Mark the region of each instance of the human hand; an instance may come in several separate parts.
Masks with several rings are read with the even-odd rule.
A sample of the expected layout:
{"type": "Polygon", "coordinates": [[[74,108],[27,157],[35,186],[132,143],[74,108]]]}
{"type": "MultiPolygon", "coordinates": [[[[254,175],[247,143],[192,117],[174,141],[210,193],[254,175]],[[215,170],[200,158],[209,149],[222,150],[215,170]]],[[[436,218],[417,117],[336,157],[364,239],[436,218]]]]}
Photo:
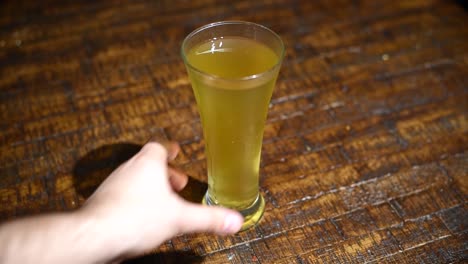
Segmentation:
{"type": "Polygon", "coordinates": [[[106,243],[111,243],[108,247],[113,247],[119,257],[126,257],[139,255],[156,247],[166,240],[178,234],[197,232],[212,232],[218,234],[229,234],[239,231],[243,222],[242,216],[236,211],[218,207],[210,207],[187,202],[174,192],[184,188],[188,180],[187,176],[179,171],[167,166],[167,161],[175,159],[180,147],[174,143],[161,144],[154,142],[149,142],[136,155],[116,169],[99,187],[87,201],[79,213],[87,219],[92,219],[98,228],[96,232],[110,235],[106,243]]]}

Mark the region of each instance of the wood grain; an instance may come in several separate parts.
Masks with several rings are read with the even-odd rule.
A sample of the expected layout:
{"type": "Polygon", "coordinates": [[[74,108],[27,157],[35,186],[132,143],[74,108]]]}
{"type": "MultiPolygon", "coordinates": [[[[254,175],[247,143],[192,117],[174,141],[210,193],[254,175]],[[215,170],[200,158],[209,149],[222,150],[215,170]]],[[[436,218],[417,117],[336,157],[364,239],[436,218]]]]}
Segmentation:
{"type": "Polygon", "coordinates": [[[278,33],[286,44],[286,56],[270,106],[265,132],[261,168],[261,189],[267,201],[265,216],[255,229],[227,237],[199,234],[178,236],[156,249],[153,254],[128,262],[133,263],[462,263],[468,260],[467,228],[468,162],[468,44],[467,11],[458,1],[370,1],[321,0],[315,1],[239,1],[211,0],[189,1],[48,1],[3,1],[0,10],[0,218],[4,220],[45,212],[76,209],[112,169],[135,152],[152,136],[178,141],[183,148],[175,164],[192,176],[193,186],[184,194],[194,200],[203,191],[206,174],[203,134],[194,98],[179,52],[181,41],[193,29],[210,22],[222,20],[248,20],[266,25],[278,33]]]}

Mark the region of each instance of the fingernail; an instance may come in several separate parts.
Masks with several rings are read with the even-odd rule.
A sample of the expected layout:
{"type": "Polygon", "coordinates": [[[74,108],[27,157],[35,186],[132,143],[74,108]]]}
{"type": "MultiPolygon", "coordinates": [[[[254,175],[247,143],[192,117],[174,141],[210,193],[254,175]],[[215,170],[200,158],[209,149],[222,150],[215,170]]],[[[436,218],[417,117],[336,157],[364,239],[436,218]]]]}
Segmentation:
{"type": "Polygon", "coordinates": [[[229,213],[225,218],[223,228],[223,232],[228,233],[234,233],[240,230],[242,226],[243,222],[243,218],[238,214],[234,213],[229,213]]]}

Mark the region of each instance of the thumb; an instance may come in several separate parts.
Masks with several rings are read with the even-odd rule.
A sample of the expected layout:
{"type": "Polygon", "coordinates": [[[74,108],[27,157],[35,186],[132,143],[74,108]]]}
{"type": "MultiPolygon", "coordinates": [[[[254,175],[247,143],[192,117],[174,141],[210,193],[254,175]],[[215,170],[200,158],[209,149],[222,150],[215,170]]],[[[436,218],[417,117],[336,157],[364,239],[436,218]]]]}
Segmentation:
{"type": "Polygon", "coordinates": [[[243,223],[243,217],[239,212],[232,210],[220,207],[201,205],[187,202],[182,200],[180,210],[181,214],[179,224],[179,230],[183,233],[206,232],[210,232],[222,235],[237,233],[241,228],[243,223]]]}

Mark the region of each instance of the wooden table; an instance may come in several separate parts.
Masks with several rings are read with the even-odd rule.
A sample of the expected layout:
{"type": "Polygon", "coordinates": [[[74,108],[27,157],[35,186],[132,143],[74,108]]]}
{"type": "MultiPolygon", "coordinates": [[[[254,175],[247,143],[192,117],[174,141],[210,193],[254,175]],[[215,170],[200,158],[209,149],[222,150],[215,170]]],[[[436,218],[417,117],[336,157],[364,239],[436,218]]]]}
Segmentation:
{"type": "Polygon", "coordinates": [[[135,152],[153,135],[180,142],[183,151],[176,164],[193,177],[186,196],[197,197],[207,184],[202,132],[194,98],[179,52],[182,39],[196,27],[218,20],[246,20],[264,24],[280,34],[287,47],[287,53],[272,101],[265,132],[261,172],[261,189],[267,200],[266,213],[257,228],[233,236],[221,237],[203,234],[179,236],[164,244],[152,255],[133,261],[151,263],[448,263],[467,261],[468,132],[468,14],[462,6],[453,1],[436,0],[290,1],[283,0],[261,1],[83,1],[2,1],[0,11],[0,216],[2,220],[51,211],[76,209],[112,169],[135,152]]]}

